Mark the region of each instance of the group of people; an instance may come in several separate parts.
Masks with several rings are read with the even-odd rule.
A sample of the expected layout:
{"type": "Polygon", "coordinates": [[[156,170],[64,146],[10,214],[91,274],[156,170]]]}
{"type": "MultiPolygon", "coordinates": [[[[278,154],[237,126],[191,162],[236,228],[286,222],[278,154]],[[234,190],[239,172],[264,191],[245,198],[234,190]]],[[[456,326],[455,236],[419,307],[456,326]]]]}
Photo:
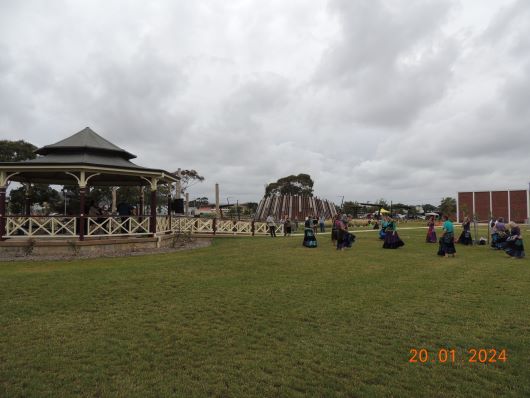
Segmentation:
{"type": "MultiPolygon", "coordinates": [[[[491,240],[491,247],[497,250],[504,250],[508,256],[515,258],[521,258],[525,256],[524,247],[520,227],[513,221],[505,225],[503,218],[492,220],[490,225],[492,229],[491,240]]],[[[434,216],[429,217],[427,224],[428,228],[426,238],[426,243],[439,243],[438,255],[448,257],[456,257],[455,236],[454,225],[447,215],[442,217],[442,236],[438,239],[435,231],[436,221],[434,216]]],[[[351,217],[345,214],[338,214],[333,218],[331,234],[331,241],[338,251],[351,247],[355,240],[355,235],[348,231],[348,227],[351,217]]],[[[397,231],[397,222],[389,216],[383,216],[380,226],[379,237],[383,242],[383,249],[396,249],[405,245],[397,231]]],[[[321,232],[325,232],[324,217],[306,217],[304,224],[304,245],[310,247],[316,247],[316,235],[319,228],[321,232]]],[[[462,226],[462,231],[456,243],[464,245],[473,245],[471,230],[471,221],[469,217],[465,217],[462,226]]],[[[293,228],[298,229],[298,220],[292,221],[287,217],[282,222],[284,226],[284,236],[290,236],[293,228]]],[[[270,231],[271,236],[276,236],[276,224],[272,216],[268,216],[266,221],[270,231]]]]}
{"type": "Polygon", "coordinates": [[[490,221],[490,226],[492,230],[491,239],[491,247],[496,250],[503,250],[506,254],[512,258],[522,258],[525,256],[523,240],[522,239],[520,227],[516,223],[512,221],[505,225],[503,217],[498,219],[490,221]]]}
{"type": "MultiPolygon", "coordinates": [[[[525,255],[523,242],[520,227],[513,221],[505,225],[503,217],[489,222],[492,229],[491,240],[491,248],[505,251],[507,255],[513,258],[523,258],[525,255]]],[[[454,226],[447,216],[443,216],[443,234],[439,241],[439,249],[438,254],[446,257],[450,256],[454,257],[456,253],[454,234],[454,226]]],[[[463,245],[472,245],[473,241],[471,233],[471,221],[469,217],[465,217],[462,226],[462,232],[456,242],[463,245]]],[[[428,230],[426,238],[426,243],[437,243],[436,233],[434,229],[435,225],[435,220],[433,215],[428,222],[428,230]]],[[[481,239],[485,244],[485,239],[481,239]]]]}
{"type": "MultiPolygon", "coordinates": [[[[437,254],[441,256],[450,257],[456,257],[456,249],[454,243],[454,226],[452,222],[449,217],[444,215],[442,218],[443,223],[442,226],[442,235],[438,241],[435,229],[435,219],[434,215],[429,218],[427,223],[428,229],[426,237],[426,243],[439,243],[439,248],[437,254]]],[[[463,236],[468,236],[465,234],[466,230],[461,235],[458,243],[462,243],[463,236]]],[[[467,224],[469,231],[469,221],[467,224]]]]}
{"type": "MultiPolygon", "coordinates": [[[[311,228],[316,235],[319,228],[321,233],[325,232],[325,217],[323,216],[318,217],[314,216],[306,217],[304,223],[304,229],[311,228]]],[[[291,236],[293,231],[297,231],[299,226],[299,220],[295,217],[293,221],[287,215],[285,218],[279,221],[280,225],[283,224],[284,236],[291,236]]],[[[276,237],[276,229],[277,225],[272,215],[269,215],[266,219],[266,221],[269,231],[271,237],[276,237]]]]}

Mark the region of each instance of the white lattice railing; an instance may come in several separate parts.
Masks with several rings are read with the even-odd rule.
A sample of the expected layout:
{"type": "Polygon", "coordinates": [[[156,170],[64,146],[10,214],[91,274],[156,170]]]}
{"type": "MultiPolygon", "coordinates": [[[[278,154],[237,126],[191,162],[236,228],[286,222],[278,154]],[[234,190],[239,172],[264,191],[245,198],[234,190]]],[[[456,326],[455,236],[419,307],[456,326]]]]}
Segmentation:
{"type": "Polygon", "coordinates": [[[169,216],[157,216],[157,221],[156,225],[157,233],[162,233],[169,232],[171,231],[170,220],[169,216]]]}
{"type": "Polygon", "coordinates": [[[36,236],[41,237],[70,237],[77,236],[77,221],[76,217],[36,216],[6,216],[6,237],[32,237],[36,236]]]}
{"type": "Polygon", "coordinates": [[[234,232],[234,222],[231,220],[218,220],[216,224],[216,233],[219,234],[233,234],[234,232]]]}
{"type": "Polygon", "coordinates": [[[134,235],[142,235],[149,234],[149,229],[150,221],[148,217],[138,217],[87,217],[86,219],[87,227],[85,236],[111,236],[134,235]]]}
{"type": "MultiPolygon", "coordinates": [[[[265,222],[254,222],[254,232],[252,221],[228,220],[201,218],[173,217],[171,219],[167,216],[157,216],[156,232],[161,234],[169,232],[177,233],[233,235],[254,235],[263,236],[269,234],[269,228],[265,222]]],[[[6,216],[6,232],[5,237],[79,237],[79,217],[54,216],[6,216]]],[[[135,216],[130,217],[111,216],[107,217],[84,217],[84,236],[89,237],[109,236],[146,235],[150,234],[150,217],[146,216],[141,217],[135,216]]],[[[276,228],[276,234],[283,234],[283,224],[278,224],[276,228]]]]}
{"type": "MultiPolygon", "coordinates": [[[[255,222],[254,225],[254,230],[255,228],[254,234],[257,235],[265,235],[269,234],[269,229],[268,225],[264,222],[255,222]]],[[[276,233],[276,234],[283,235],[284,227],[283,229],[283,224],[278,224],[275,229],[276,233]]]]}

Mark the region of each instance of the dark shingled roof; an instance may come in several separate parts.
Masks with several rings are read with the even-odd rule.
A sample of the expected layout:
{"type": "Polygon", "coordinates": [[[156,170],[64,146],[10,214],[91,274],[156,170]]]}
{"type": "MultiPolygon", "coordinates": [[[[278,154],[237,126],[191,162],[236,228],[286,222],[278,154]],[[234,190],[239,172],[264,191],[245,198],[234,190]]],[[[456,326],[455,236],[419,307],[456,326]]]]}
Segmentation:
{"type": "Polygon", "coordinates": [[[119,156],[128,159],[126,160],[136,158],[136,156],[120,148],[99,135],[88,127],[69,137],[51,145],[47,145],[35,151],[36,154],[41,155],[46,155],[54,153],[60,153],[66,151],[70,153],[77,151],[88,153],[101,152],[112,152],[114,156],[118,155],[119,156]]]}
{"type": "Polygon", "coordinates": [[[104,167],[114,169],[93,177],[91,181],[93,185],[143,185],[147,183],[142,177],[142,173],[149,175],[153,173],[166,175],[160,182],[166,181],[176,181],[177,177],[165,170],[145,168],[129,161],[136,156],[120,148],[97,134],[88,127],[75,134],[54,144],[45,146],[35,151],[37,158],[29,160],[16,162],[0,162],[0,167],[7,170],[11,169],[18,173],[10,179],[13,181],[60,184],[66,184],[70,182],[72,177],[67,175],[64,171],[57,170],[57,165],[61,168],[69,167],[73,169],[86,168],[99,168],[104,167]],[[49,167],[49,169],[41,171],[33,167],[49,167]],[[25,170],[19,167],[24,166],[25,170]]]}

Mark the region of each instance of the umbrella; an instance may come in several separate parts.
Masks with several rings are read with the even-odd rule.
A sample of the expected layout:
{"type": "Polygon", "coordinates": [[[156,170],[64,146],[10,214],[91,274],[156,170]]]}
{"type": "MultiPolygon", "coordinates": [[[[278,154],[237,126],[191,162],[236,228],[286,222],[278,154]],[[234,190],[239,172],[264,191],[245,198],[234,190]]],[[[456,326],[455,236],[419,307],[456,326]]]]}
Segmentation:
{"type": "Polygon", "coordinates": [[[391,213],[389,211],[383,208],[382,208],[378,211],[381,213],[391,213]]]}
{"type": "Polygon", "coordinates": [[[438,213],[430,212],[425,214],[427,216],[439,216],[439,215],[438,213]]]}

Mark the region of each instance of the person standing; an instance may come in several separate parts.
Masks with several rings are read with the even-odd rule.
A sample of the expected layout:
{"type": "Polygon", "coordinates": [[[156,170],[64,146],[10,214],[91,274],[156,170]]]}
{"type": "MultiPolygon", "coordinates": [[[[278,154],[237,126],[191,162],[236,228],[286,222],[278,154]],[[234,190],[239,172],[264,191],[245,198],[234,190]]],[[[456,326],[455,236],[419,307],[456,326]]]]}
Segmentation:
{"type": "Polygon", "coordinates": [[[290,217],[286,217],[285,221],[284,222],[284,236],[291,236],[292,229],[291,222],[289,218],[290,217]]]}
{"type": "Polygon", "coordinates": [[[383,248],[388,249],[396,249],[402,246],[404,246],[404,242],[400,238],[397,232],[397,224],[392,218],[388,217],[387,222],[388,223],[385,230],[385,236],[383,246],[383,248]]]}
{"type": "Polygon", "coordinates": [[[344,246],[345,240],[344,242],[345,235],[347,232],[347,228],[343,220],[340,216],[338,216],[335,221],[334,225],[337,232],[336,234],[337,240],[336,249],[339,250],[344,250],[344,246]]]}
{"type": "Polygon", "coordinates": [[[427,243],[436,243],[437,241],[437,239],[435,229],[435,225],[434,216],[430,216],[428,223],[428,230],[426,240],[427,243]]]}
{"type": "Polygon", "coordinates": [[[437,255],[448,257],[450,256],[455,257],[456,253],[456,249],[454,245],[454,227],[448,216],[444,215],[442,219],[444,221],[443,226],[443,235],[440,239],[440,248],[437,255]]]}
{"type": "Polygon", "coordinates": [[[457,242],[458,243],[465,245],[472,245],[473,241],[471,237],[470,221],[469,217],[466,216],[462,224],[463,230],[457,242]]]}
{"type": "Polygon", "coordinates": [[[269,215],[266,219],[267,226],[268,226],[271,237],[276,237],[276,225],[272,216],[273,215],[269,215]]]}
{"type": "Polygon", "coordinates": [[[340,218],[340,214],[336,214],[333,218],[332,221],[331,240],[333,245],[335,246],[337,243],[338,237],[337,220],[341,219],[340,218]]]}
{"type": "Polygon", "coordinates": [[[325,232],[325,220],[324,216],[320,216],[319,221],[320,232],[323,233],[325,232]]]}

